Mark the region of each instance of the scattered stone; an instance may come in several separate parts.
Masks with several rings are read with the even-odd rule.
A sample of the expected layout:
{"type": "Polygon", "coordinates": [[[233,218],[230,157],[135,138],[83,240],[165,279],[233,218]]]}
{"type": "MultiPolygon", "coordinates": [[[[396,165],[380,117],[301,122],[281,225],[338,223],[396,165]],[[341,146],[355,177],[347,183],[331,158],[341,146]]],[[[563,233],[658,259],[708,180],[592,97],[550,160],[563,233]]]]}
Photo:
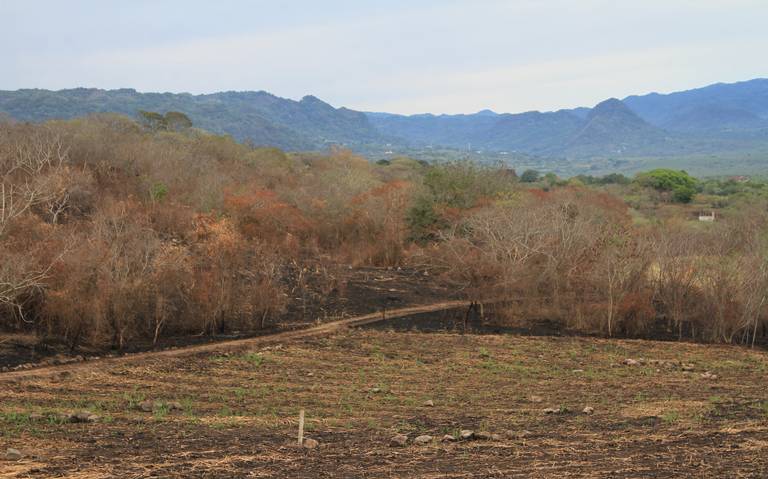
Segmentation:
{"type": "Polygon", "coordinates": [[[476,433],[475,432],[474,436],[476,439],[483,440],[490,440],[491,438],[491,433],[490,433],[486,431],[480,431],[476,433]]]}
{"type": "Polygon", "coordinates": [[[624,366],[625,365],[632,366],[636,366],[640,364],[640,362],[634,359],[628,358],[623,361],[624,366]]]}
{"type": "Polygon", "coordinates": [[[433,441],[433,437],[429,435],[420,435],[414,439],[414,443],[422,445],[428,444],[433,441]]]}
{"type": "Polygon", "coordinates": [[[183,405],[179,402],[176,401],[166,402],[165,404],[169,411],[183,411],[184,409],[183,405]]]}
{"type": "Polygon", "coordinates": [[[572,373],[583,373],[584,371],[584,369],[574,369],[573,368],[572,373]]]}
{"type": "Polygon", "coordinates": [[[457,440],[457,438],[452,435],[448,434],[446,434],[442,437],[441,442],[456,442],[457,440]]]}
{"type": "Polygon", "coordinates": [[[41,421],[45,419],[45,417],[43,414],[37,413],[32,413],[29,415],[29,419],[33,421],[41,421]]]}
{"type": "Polygon", "coordinates": [[[13,448],[8,448],[5,455],[5,459],[11,461],[17,461],[22,459],[23,458],[23,454],[18,450],[13,448]]]}
{"type": "Polygon", "coordinates": [[[70,414],[60,413],[53,413],[48,416],[52,419],[52,420],[58,423],[62,423],[69,422],[72,420],[72,416],[70,414]]]}
{"type": "Polygon", "coordinates": [[[470,430],[461,430],[460,433],[460,439],[463,440],[470,440],[474,438],[474,432],[470,430]]]}
{"type": "Polygon", "coordinates": [[[540,403],[544,401],[543,397],[535,395],[533,395],[529,397],[529,401],[535,403],[540,403]]]}
{"type": "Polygon", "coordinates": [[[379,393],[381,392],[381,388],[377,387],[373,387],[375,388],[371,388],[370,391],[372,393],[379,393]]]}
{"type": "Polygon", "coordinates": [[[557,414],[561,411],[560,410],[559,408],[553,408],[549,407],[551,408],[546,408],[542,411],[546,414],[557,414]]]}
{"type": "Polygon", "coordinates": [[[314,373],[310,371],[311,372],[307,372],[307,376],[309,377],[313,377],[314,375],[314,373]]]}
{"type": "Polygon", "coordinates": [[[317,440],[309,438],[305,438],[303,442],[303,447],[307,449],[315,449],[319,446],[319,442],[317,440]]]}
{"type": "Polygon", "coordinates": [[[509,430],[504,431],[504,436],[509,439],[522,439],[530,435],[530,431],[525,430],[519,431],[509,430]]]}
{"type": "Polygon", "coordinates": [[[495,441],[500,441],[503,439],[502,435],[496,433],[492,433],[490,436],[490,440],[495,441]]]}
{"type": "Polygon", "coordinates": [[[689,364],[683,364],[681,365],[681,369],[685,372],[690,372],[694,371],[695,367],[693,364],[687,363],[689,364]]]}
{"type": "Polygon", "coordinates": [[[434,403],[433,400],[428,400],[423,403],[423,405],[426,407],[434,407],[434,403]]]}
{"type": "Polygon", "coordinates": [[[586,406],[582,411],[582,413],[589,415],[593,414],[594,412],[594,408],[590,406],[586,406]]]}
{"type": "Polygon", "coordinates": [[[154,401],[150,400],[145,400],[138,404],[138,407],[141,411],[146,412],[152,412],[155,406],[154,401]]]}
{"type": "Polygon", "coordinates": [[[715,380],[719,377],[717,375],[712,373],[708,371],[706,371],[700,375],[701,378],[707,380],[715,380]]]}
{"type": "Polygon", "coordinates": [[[390,446],[393,447],[404,447],[406,446],[408,441],[408,437],[403,434],[399,434],[390,439],[390,446]]]}
{"type": "Polygon", "coordinates": [[[77,423],[90,423],[98,421],[99,418],[100,417],[88,411],[80,411],[69,416],[70,422],[77,423]]]}

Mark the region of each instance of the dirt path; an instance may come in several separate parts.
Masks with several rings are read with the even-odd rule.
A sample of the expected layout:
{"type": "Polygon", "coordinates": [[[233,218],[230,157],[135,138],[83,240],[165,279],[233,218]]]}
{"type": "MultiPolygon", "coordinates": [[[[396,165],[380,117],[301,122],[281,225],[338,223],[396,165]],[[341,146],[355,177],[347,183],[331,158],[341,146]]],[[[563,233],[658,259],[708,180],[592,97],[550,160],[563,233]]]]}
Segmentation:
{"type": "Polygon", "coordinates": [[[218,352],[242,350],[253,346],[329,334],[345,328],[353,327],[373,323],[387,319],[403,317],[423,313],[448,310],[466,305],[466,301],[460,300],[453,300],[425,305],[413,306],[386,311],[384,317],[381,311],[329,322],[305,329],[283,332],[251,338],[215,342],[207,344],[166,350],[138,353],[115,357],[103,358],[61,365],[49,366],[0,373],[0,382],[29,377],[40,377],[58,374],[64,371],[84,371],[107,364],[127,363],[161,357],[176,357],[209,352],[218,352]]]}

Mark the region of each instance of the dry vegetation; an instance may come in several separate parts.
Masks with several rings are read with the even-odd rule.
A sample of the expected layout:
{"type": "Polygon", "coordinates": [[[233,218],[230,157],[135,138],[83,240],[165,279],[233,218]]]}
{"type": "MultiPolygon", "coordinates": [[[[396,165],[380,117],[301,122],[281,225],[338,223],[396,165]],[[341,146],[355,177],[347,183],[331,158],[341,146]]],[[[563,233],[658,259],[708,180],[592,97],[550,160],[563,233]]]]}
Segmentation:
{"type": "Polygon", "coordinates": [[[767,354],[750,349],[685,343],[574,338],[528,338],[519,336],[400,333],[354,330],[332,336],[299,340],[233,352],[225,350],[191,356],[146,358],[140,361],[103,363],[45,378],[31,377],[3,383],[0,392],[0,448],[17,447],[27,456],[19,462],[0,462],[0,477],[113,477],[378,477],[628,477],[764,477],[768,469],[768,396],[762,384],[768,369],[767,354]],[[320,442],[315,450],[295,447],[298,411],[307,410],[307,436],[320,442]],[[501,435],[494,439],[440,443],[443,434],[457,435],[463,429],[501,435]],[[397,433],[434,436],[427,445],[408,444],[405,448],[390,447],[389,440],[397,433]],[[97,423],[63,423],[57,415],[86,410],[101,416],[97,423]],[[141,411],[142,402],[155,401],[152,412],[141,411]],[[595,409],[591,415],[582,412],[586,406],[595,409]]]}
{"type": "MultiPolygon", "coordinates": [[[[124,348],[137,343],[152,344],[167,336],[255,332],[297,310],[297,299],[306,311],[307,289],[320,298],[346,292],[346,278],[337,271],[352,267],[409,267],[452,283],[454,293],[473,301],[515,300],[515,306],[499,313],[497,321],[515,322],[533,315],[560,322],[564,327],[610,336],[654,337],[661,331],[682,339],[751,344],[765,337],[768,278],[767,244],[768,217],[761,203],[734,205],[726,220],[699,226],[676,216],[641,219],[627,204],[656,204],[654,211],[663,211],[676,196],[649,188],[649,174],[607,189],[559,182],[550,174],[543,184],[519,183],[514,171],[460,163],[428,166],[405,158],[375,165],[342,149],[326,154],[287,154],[275,149],[255,148],[182,125],[160,129],[144,127],[122,116],[105,115],[40,125],[0,123],[0,330],[33,334],[40,340],[70,347],[124,348]],[[307,284],[309,271],[324,279],[307,284]]],[[[693,179],[684,177],[686,198],[695,193],[693,179]]],[[[681,176],[667,172],[657,177],[669,182],[681,176]]]]}

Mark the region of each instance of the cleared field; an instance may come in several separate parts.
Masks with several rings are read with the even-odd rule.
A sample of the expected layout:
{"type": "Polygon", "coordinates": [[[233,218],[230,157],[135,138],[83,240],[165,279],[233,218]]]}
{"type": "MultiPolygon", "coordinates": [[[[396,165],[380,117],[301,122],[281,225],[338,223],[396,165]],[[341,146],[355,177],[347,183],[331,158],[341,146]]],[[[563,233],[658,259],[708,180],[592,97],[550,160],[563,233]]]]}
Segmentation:
{"type": "Polygon", "coordinates": [[[208,351],[189,356],[157,356],[130,363],[107,362],[50,376],[0,380],[0,455],[10,446],[25,454],[20,461],[0,461],[0,477],[142,478],[147,477],[499,477],[766,477],[768,473],[768,353],[741,348],[673,343],[567,338],[351,330],[324,337],[291,340],[277,345],[239,352],[208,351]],[[306,409],[306,436],[320,441],[314,450],[295,446],[299,409],[306,409]],[[494,438],[440,442],[445,433],[456,436],[465,429],[499,435],[494,438]],[[100,416],[95,422],[71,423],[59,414],[86,411],[100,416]],[[401,432],[411,439],[405,447],[390,447],[390,439],[401,432]],[[435,438],[424,445],[413,444],[414,437],[427,434],[435,438]]]}

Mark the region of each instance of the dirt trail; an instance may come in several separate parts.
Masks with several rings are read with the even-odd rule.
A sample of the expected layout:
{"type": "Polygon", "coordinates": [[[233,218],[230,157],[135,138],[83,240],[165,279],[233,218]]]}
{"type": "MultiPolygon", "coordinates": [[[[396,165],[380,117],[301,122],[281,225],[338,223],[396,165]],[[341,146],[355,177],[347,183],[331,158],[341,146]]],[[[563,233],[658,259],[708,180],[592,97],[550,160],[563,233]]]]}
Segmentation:
{"type": "Polygon", "coordinates": [[[41,377],[54,375],[66,371],[83,371],[109,364],[127,363],[149,359],[164,357],[176,357],[210,352],[233,351],[249,348],[253,346],[315,336],[329,334],[345,328],[364,325],[388,319],[430,312],[447,310],[467,305],[467,301],[455,300],[389,310],[383,316],[381,311],[325,323],[305,329],[281,332],[257,337],[223,341],[174,349],[131,354],[123,356],[111,357],[53,366],[46,366],[0,373],[0,382],[30,377],[41,377]]]}

